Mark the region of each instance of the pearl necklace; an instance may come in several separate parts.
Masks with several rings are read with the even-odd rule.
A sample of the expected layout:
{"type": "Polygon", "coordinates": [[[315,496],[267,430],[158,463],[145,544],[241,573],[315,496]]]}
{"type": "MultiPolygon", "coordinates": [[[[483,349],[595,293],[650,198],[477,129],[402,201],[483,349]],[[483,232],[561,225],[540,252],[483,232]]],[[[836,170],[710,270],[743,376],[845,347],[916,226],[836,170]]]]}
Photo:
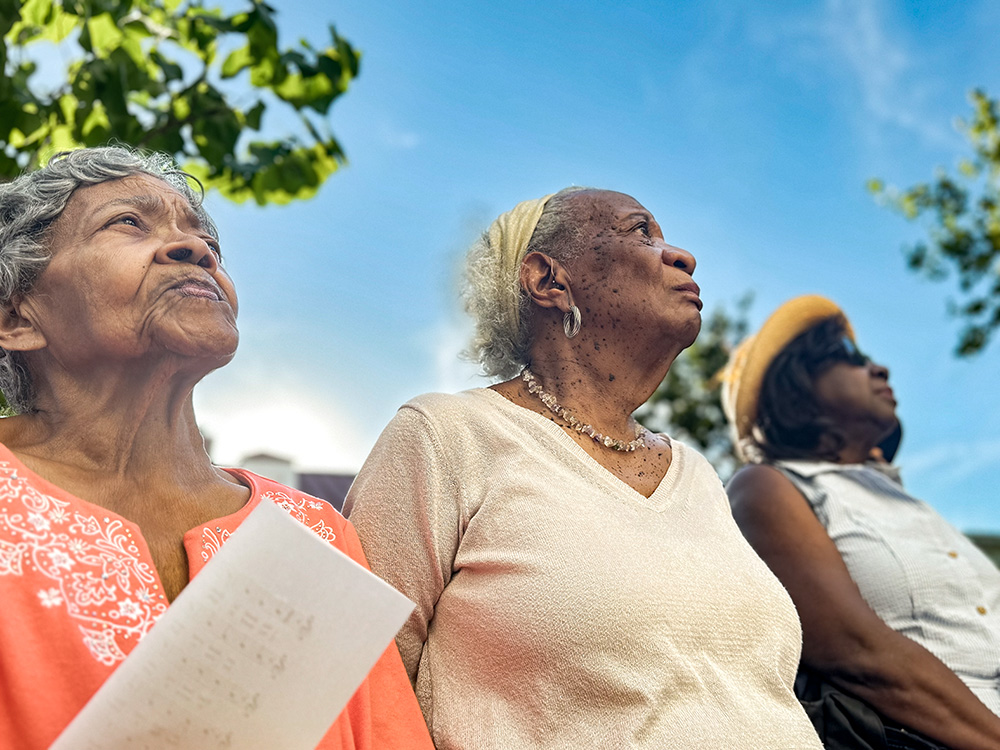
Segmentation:
{"type": "Polygon", "coordinates": [[[636,438],[629,442],[603,435],[588,424],[582,422],[571,412],[556,401],[555,397],[543,390],[535,375],[531,372],[529,368],[525,366],[521,376],[527,385],[528,392],[537,397],[549,410],[567,423],[574,430],[590,437],[600,445],[621,452],[632,452],[645,445],[644,428],[637,421],[635,429],[636,438]]]}

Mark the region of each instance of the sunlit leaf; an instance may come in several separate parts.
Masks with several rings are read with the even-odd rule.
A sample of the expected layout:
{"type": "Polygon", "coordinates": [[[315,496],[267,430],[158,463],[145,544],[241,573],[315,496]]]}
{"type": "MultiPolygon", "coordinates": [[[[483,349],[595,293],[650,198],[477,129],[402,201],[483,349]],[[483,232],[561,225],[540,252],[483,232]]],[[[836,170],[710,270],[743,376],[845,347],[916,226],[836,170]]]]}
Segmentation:
{"type": "Polygon", "coordinates": [[[318,75],[308,78],[304,78],[299,74],[291,74],[279,85],[274,88],[276,94],[283,100],[291,104],[298,109],[308,106],[321,114],[326,112],[335,95],[335,89],[331,81],[326,76],[318,75]]]}
{"type": "Polygon", "coordinates": [[[240,72],[251,65],[253,61],[250,51],[249,46],[243,46],[228,55],[222,66],[222,78],[230,78],[235,76],[240,72]]]}
{"type": "Polygon", "coordinates": [[[195,165],[210,187],[235,200],[253,199],[261,203],[294,201],[312,196],[344,160],[343,151],[329,132],[324,115],[357,73],[358,53],[331,29],[332,46],[319,53],[307,42],[292,50],[280,50],[276,10],[266,3],[251,0],[249,11],[229,16],[222,8],[171,0],[102,0],[63,2],[56,0],[0,0],[0,63],[8,75],[0,77],[0,140],[17,151],[0,161],[0,180],[18,173],[25,160],[36,164],[56,150],[115,139],[142,147],[161,149],[195,165]],[[62,83],[39,88],[31,56],[19,52],[17,65],[9,64],[8,49],[61,40],[60,55],[66,62],[62,83]],[[289,117],[264,118],[268,111],[299,111],[299,132],[266,133],[263,141],[249,141],[250,134],[263,128],[265,122],[288,123],[289,117]],[[247,97],[246,80],[238,75],[249,68],[250,87],[263,90],[247,97]],[[215,57],[219,49],[231,50],[220,64],[215,57]],[[224,90],[214,84],[231,81],[224,90]],[[308,110],[316,123],[301,114],[308,110]]]}
{"type": "Polygon", "coordinates": [[[881,202],[900,212],[906,219],[925,222],[929,241],[916,242],[906,253],[908,267],[938,281],[954,276],[962,302],[948,301],[947,306],[950,312],[968,324],[960,334],[957,353],[964,357],[982,350],[990,340],[993,330],[1000,325],[1000,286],[995,279],[1000,263],[1000,218],[997,208],[1000,191],[1000,131],[997,102],[989,98],[984,91],[972,91],[973,117],[959,122],[959,129],[967,136],[972,154],[959,159],[955,175],[938,169],[933,183],[917,185],[904,191],[884,187],[880,181],[870,180],[869,188],[881,202]]]}
{"type": "Polygon", "coordinates": [[[108,57],[112,51],[120,47],[124,39],[124,34],[117,26],[108,12],[91,17],[87,23],[87,28],[90,36],[92,51],[99,57],[108,57]]]}
{"type": "Polygon", "coordinates": [[[187,121],[191,116],[192,110],[190,100],[185,96],[177,96],[172,99],[172,110],[173,116],[176,121],[187,121]]]}
{"type": "Polygon", "coordinates": [[[110,129],[110,122],[102,102],[97,101],[86,116],[82,124],[81,131],[87,143],[91,142],[90,136],[95,135],[98,130],[102,134],[96,140],[99,142],[107,139],[110,129]]]}
{"type": "Polygon", "coordinates": [[[21,4],[20,15],[22,21],[25,25],[33,27],[40,27],[46,24],[50,19],[53,4],[52,0],[27,0],[21,4]]]}

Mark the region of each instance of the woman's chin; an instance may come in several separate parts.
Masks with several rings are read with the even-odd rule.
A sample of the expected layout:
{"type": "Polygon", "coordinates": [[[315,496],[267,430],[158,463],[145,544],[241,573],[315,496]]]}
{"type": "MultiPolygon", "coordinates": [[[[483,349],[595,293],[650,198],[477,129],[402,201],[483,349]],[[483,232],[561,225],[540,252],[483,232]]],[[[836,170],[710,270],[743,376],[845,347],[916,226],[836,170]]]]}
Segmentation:
{"type": "Polygon", "coordinates": [[[673,320],[670,332],[671,336],[676,343],[680,344],[682,349],[690,347],[696,340],[702,328],[702,320],[699,312],[682,322],[673,320]]]}
{"type": "Polygon", "coordinates": [[[170,334],[157,337],[163,349],[180,357],[211,362],[219,362],[213,368],[226,364],[236,355],[239,339],[238,329],[233,325],[210,329],[175,331],[170,334]]]}

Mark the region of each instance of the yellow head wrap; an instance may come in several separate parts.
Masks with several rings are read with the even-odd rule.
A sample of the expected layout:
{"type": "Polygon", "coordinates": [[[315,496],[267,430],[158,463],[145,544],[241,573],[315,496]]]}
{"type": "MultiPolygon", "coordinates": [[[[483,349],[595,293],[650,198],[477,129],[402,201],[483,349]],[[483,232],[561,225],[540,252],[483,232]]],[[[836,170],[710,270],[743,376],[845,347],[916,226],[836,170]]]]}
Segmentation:
{"type": "Polygon", "coordinates": [[[513,279],[513,283],[505,283],[503,288],[508,288],[511,298],[505,307],[510,331],[516,331],[519,326],[519,287],[518,283],[520,266],[526,254],[530,240],[547,203],[554,193],[541,198],[518,203],[514,208],[498,217],[487,230],[490,246],[500,257],[500,270],[504,281],[513,279]]]}

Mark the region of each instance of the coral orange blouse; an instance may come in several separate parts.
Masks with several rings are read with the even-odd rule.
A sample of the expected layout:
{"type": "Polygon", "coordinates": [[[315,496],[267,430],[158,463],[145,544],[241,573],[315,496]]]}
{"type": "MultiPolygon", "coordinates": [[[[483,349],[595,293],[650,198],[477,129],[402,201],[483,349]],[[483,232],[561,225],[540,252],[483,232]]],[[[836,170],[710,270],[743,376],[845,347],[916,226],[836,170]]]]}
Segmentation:
{"type": "MultiPolygon", "coordinates": [[[[150,552],[138,527],[124,518],[67,493],[30,471],[5,447],[0,444],[0,747],[39,750],[47,748],[168,607],[150,552]]],[[[323,739],[317,750],[352,750],[433,749],[424,722],[394,643],[389,646],[323,739]]],[[[236,513],[188,531],[184,538],[191,579],[198,573],[256,505],[263,501],[274,502],[367,569],[366,561],[353,526],[327,503],[238,468],[228,472],[252,489],[250,501],[236,513]]]]}

